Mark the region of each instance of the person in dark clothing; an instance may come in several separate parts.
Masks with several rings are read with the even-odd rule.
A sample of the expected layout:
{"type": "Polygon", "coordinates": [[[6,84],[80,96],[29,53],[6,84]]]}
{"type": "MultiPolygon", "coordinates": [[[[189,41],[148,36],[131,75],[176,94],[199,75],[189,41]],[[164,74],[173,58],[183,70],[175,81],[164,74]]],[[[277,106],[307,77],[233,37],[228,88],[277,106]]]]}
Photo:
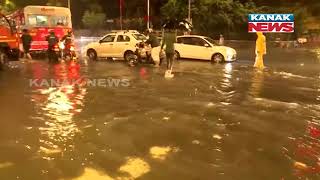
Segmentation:
{"type": "Polygon", "coordinates": [[[148,37],[147,41],[144,43],[151,46],[151,50],[149,51],[147,51],[147,57],[148,61],[152,61],[151,53],[153,48],[157,48],[156,47],[160,46],[160,43],[157,37],[152,29],[148,29],[146,32],[146,34],[148,37]]]}
{"type": "Polygon", "coordinates": [[[48,55],[49,61],[53,60],[55,55],[54,48],[55,44],[56,46],[59,41],[58,37],[55,35],[54,31],[51,31],[49,36],[46,37],[46,41],[48,42],[48,55]]]}
{"type": "Polygon", "coordinates": [[[157,37],[154,32],[150,29],[147,31],[147,34],[149,37],[147,41],[146,40],[146,44],[152,45],[150,46],[153,48],[160,46],[160,43],[157,37]]]}
{"type": "Polygon", "coordinates": [[[24,54],[28,59],[32,59],[31,54],[30,56],[30,51],[32,40],[32,38],[27,29],[23,29],[23,33],[21,37],[21,39],[23,47],[24,54]]]}
{"type": "Polygon", "coordinates": [[[50,49],[54,47],[59,41],[58,37],[55,35],[54,31],[51,31],[49,35],[46,37],[46,41],[48,42],[48,49],[50,49]]]}
{"type": "Polygon", "coordinates": [[[63,43],[66,45],[70,45],[72,43],[73,37],[72,32],[71,31],[67,31],[69,32],[60,40],[65,42],[63,43]]]}

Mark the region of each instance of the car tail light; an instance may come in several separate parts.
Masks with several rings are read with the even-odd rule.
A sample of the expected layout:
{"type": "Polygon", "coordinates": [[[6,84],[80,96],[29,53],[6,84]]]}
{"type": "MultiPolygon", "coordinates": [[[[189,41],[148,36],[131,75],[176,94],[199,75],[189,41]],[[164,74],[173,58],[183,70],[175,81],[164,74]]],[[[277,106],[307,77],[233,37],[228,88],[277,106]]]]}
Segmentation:
{"type": "Polygon", "coordinates": [[[59,46],[56,44],[54,47],[55,52],[56,51],[59,51],[59,46]]]}

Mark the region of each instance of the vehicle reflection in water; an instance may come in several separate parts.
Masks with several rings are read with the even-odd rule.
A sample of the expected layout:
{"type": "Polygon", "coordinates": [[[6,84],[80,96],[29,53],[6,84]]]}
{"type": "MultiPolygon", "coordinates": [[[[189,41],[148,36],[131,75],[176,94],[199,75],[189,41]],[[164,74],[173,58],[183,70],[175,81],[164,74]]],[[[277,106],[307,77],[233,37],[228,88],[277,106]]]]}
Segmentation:
{"type": "Polygon", "coordinates": [[[315,178],[319,175],[320,171],[320,123],[318,122],[311,121],[309,122],[308,122],[306,130],[304,135],[300,137],[296,138],[291,138],[292,142],[295,147],[294,152],[291,154],[287,155],[287,156],[292,163],[293,171],[294,176],[298,177],[299,179],[308,178],[314,179],[315,178]]]}
{"type": "Polygon", "coordinates": [[[220,81],[219,86],[217,90],[224,98],[221,100],[221,104],[224,105],[230,105],[233,97],[236,92],[233,87],[232,80],[233,67],[232,63],[229,63],[225,64],[221,75],[222,79],[220,81]]]}
{"type": "Polygon", "coordinates": [[[232,65],[231,63],[227,63],[225,66],[224,71],[223,77],[224,77],[221,83],[221,86],[224,88],[228,88],[232,87],[231,81],[232,77],[232,65]]]}
{"type": "MultiPolygon", "coordinates": [[[[284,153],[292,163],[293,175],[299,179],[318,179],[320,174],[320,118],[319,120],[320,114],[318,113],[319,109],[319,105],[315,104],[316,105],[309,105],[309,109],[314,109],[312,117],[310,115],[311,120],[307,121],[306,128],[304,132],[301,136],[296,137],[290,137],[291,143],[293,147],[293,151],[291,154],[288,149],[284,148],[284,153]]],[[[316,101],[319,101],[319,94],[316,98],[316,101]]],[[[318,88],[318,93],[320,92],[318,88]]]]}
{"type": "MultiPolygon", "coordinates": [[[[48,86],[36,87],[35,92],[32,98],[38,111],[39,118],[43,121],[44,125],[39,128],[41,134],[40,145],[41,143],[40,152],[49,155],[63,152],[68,150],[72,151],[73,148],[72,143],[73,138],[79,131],[73,119],[74,115],[82,111],[83,101],[86,94],[86,88],[80,86],[82,84],[71,84],[80,78],[79,68],[71,64],[70,65],[62,64],[57,64],[48,70],[53,70],[53,79],[44,79],[40,72],[35,71],[35,77],[40,81],[48,81],[50,86],[50,81],[61,82],[55,87],[48,86]]],[[[46,157],[43,158],[50,158],[46,157]]]]}

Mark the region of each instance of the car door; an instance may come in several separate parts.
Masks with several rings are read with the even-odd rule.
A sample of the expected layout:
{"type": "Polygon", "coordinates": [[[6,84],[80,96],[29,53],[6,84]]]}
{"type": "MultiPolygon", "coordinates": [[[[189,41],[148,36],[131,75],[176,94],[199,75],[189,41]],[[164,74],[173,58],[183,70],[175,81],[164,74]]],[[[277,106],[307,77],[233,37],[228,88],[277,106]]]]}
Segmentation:
{"type": "Polygon", "coordinates": [[[114,46],[114,52],[115,56],[113,57],[120,57],[118,58],[124,57],[124,54],[126,50],[131,49],[133,48],[130,48],[130,40],[131,40],[129,36],[125,35],[118,35],[116,39],[115,45],[117,46],[114,46]]]}
{"type": "Polygon", "coordinates": [[[99,56],[104,57],[114,57],[114,43],[116,36],[117,35],[108,35],[106,36],[102,39],[99,41],[99,45],[97,49],[97,54],[98,52],[99,56]]]}
{"type": "Polygon", "coordinates": [[[189,43],[188,49],[193,53],[190,54],[190,58],[195,59],[207,60],[211,60],[212,52],[212,46],[206,41],[200,37],[191,37],[191,41],[187,42],[189,43]]]}
{"type": "Polygon", "coordinates": [[[192,41],[191,37],[178,37],[177,39],[177,43],[175,45],[175,49],[179,54],[181,58],[190,58],[194,52],[193,52],[191,44],[191,39],[192,41]]]}

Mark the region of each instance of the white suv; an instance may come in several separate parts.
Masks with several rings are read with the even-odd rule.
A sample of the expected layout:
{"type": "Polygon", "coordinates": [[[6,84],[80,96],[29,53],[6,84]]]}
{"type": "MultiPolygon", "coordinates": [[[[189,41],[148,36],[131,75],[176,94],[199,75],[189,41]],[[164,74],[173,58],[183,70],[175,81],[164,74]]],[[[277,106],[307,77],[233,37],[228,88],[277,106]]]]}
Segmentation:
{"type": "Polygon", "coordinates": [[[94,42],[87,45],[85,49],[86,49],[86,53],[90,60],[96,60],[99,58],[123,58],[126,60],[135,52],[136,48],[136,44],[145,40],[146,40],[146,37],[142,34],[136,31],[115,31],[117,32],[112,32],[102,37],[98,42],[94,42]]]}

